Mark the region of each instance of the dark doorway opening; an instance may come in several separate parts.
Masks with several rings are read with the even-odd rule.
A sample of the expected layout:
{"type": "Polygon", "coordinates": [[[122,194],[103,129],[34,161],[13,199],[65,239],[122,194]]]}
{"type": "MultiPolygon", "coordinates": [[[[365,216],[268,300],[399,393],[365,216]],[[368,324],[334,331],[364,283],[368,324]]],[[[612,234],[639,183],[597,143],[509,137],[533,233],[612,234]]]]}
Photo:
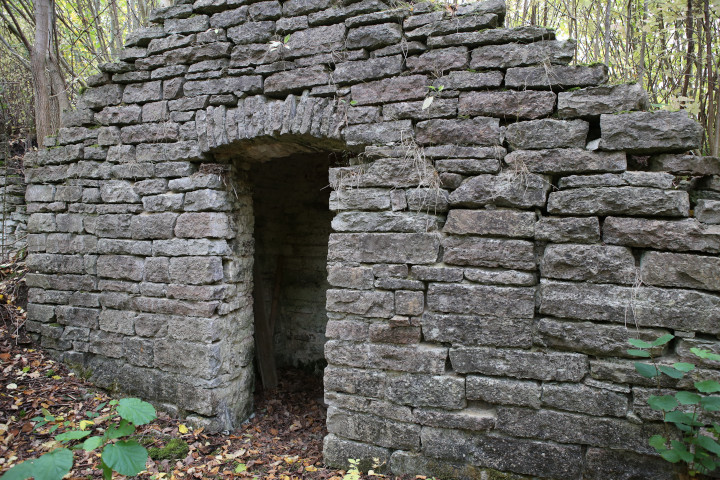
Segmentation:
{"type": "Polygon", "coordinates": [[[328,170],[333,158],[327,154],[301,154],[250,165],[249,179],[253,189],[254,235],[254,306],[257,367],[263,384],[271,388],[276,383],[277,373],[273,379],[270,370],[298,368],[320,375],[325,365],[324,349],[327,318],[325,306],[328,285],[326,267],[329,235],[333,216],[329,209],[328,170]]]}

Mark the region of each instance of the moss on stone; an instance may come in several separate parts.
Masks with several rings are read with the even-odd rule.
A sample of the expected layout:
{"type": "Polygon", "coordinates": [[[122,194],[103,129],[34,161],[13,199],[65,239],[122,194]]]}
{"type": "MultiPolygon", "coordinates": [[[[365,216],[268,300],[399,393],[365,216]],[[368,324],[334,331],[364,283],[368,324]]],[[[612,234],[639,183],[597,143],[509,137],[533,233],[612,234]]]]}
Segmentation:
{"type": "Polygon", "coordinates": [[[189,450],[188,444],[177,438],[173,438],[162,448],[153,447],[148,450],[149,456],[154,460],[163,460],[167,459],[170,460],[181,459],[185,457],[189,450]]]}

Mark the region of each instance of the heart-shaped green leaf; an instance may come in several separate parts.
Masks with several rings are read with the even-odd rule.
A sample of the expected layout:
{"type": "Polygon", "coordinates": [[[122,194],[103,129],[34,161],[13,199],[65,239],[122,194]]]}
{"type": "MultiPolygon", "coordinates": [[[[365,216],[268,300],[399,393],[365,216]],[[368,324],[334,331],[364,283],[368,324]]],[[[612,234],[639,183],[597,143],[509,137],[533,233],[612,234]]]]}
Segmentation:
{"type": "Polygon", "coordinates": [[[152,405],[137,398],[125,398],[118,401],[117,412],[122,418],[138,426],[146,424],[152,421],[157,417],[155,409],[152,405]]]}
{"type": "Polygon", "coordinates": [[[120,441],[114,444],[109,444],[103,449],[102,458],[106,465],[122,475],[133,476],[145,469],[145,465],[148,458],[147,450],[134,440],[120,441]]]}

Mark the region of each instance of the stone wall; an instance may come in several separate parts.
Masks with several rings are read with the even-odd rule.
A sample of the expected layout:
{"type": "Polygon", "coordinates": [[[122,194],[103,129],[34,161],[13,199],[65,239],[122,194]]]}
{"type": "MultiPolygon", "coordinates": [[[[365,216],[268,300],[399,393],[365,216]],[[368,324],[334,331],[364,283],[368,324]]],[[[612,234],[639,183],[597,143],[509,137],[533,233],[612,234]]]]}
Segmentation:
{"type": "MultiPolygon", "coordinates": [[[[344,465],[349,458],[379,459],[394,472],[481,479],[485,469],[554,479],[669,478],[671,471],[646,443],[661,425],[645,403],[653,385],[635,373],[626,349],[628,337],[652,338],[668,331],[678,336],[663,353],[662,362],[688,358],[689,348],[699,345],[719,351],[720,315],[720,165],[717,159],[685,154],[699,147],[701,130],[684,112],[645,112],[647,97],[637,85],[608,86],[605,66],[569,66],[576,45],[541,27],[502,28],[505,4],[497,0],[460,6],[453,15],[426,2],[397,8],[380,0],[334,3],[329,0],[196,0],[154,12],[151,26],[132,33],[119,63],[103,65],[55,140],[27,161],[30,294],[28,329],[65,361],[91,369],[95,382],[149,399],[210,428],[230,428],[251,411],[253,335],[253,257],[262,232],[253,229],[266,215],[253,201],[259,161],[293,162],[301,155],[344,151],[351,160],[329,170],[331,218],[306,211],[316,229],[330,220],[327,260],[325,396],[329,405],[325,457],[330,465],[344,465]]],[[[702,364],[699,375],[717,377],[717,364],[702,364]]],[[[275,168],[279,186],[291,169],[275,168]]],[[[664,385],[668,390],[688,386],[683,381],[664,385]]]]}
{"type": "Polygon", "coordinates": [[[26,229],[27,217],[24,197],[26,188],[23,175],[22,162],[16,156],[6,158],[0,157],[0,261],[5,261],[13,254],[26,247],[26,229]]]}

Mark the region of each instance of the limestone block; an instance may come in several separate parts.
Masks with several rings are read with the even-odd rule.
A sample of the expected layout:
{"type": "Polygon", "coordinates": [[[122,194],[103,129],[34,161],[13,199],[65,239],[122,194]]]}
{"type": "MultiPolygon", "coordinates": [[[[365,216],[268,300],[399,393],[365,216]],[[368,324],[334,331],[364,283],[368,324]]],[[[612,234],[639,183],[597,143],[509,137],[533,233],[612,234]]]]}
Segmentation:
{"type": "Polygon", "coordinates": [[[598,217],[541,217],[535,227],[535,239],[555,243],[596,243],[600,241],[600,227],[598,217]]]}
{"type": "Polygon", "coordinates": [[[635,288],[622,286],[585,283],[584,284],[549,281],[543,281],[540,286],[539,313],[558,317],[624,323],[634,323],[640,326],[661,327],[681,330],[714,333],[720,332],[720,326],[717,321],[717,310],[720,306],[720,300],[715,296],[699,291],[650,287],[635,288]]]}
{"type": "Polygon", "coordinates": [[[483,284],[517,286],[533,286],[537,284],[537,275],[533,272],[522,271],[499,268],[492,269],[488,268],[464,268],[464,277],[469,281],[483,284]]]}
{"type": "MultiPolygon", "coordinates": [[[[457,429],[444,429],[425,427],[422,431],[421,440],[423,447],[423,455],[431,457],[427,464],[431,466],[441,462],[453,461],[463,464],[479,465],[501,471],[507,471],[530,475],[540,475],[561,480],[573,480],[580,477],[582,465],[582,451],[580,446],[541,442],[532,440],[482,435],[457,429]],[[513,451],[513,456],[507,453],[513,451]]],[[[417,467],[412,463],[409,471],[415,472],[417,467]]],[[[456,470],[462,475],[467,466],[456,470]]],[[[440,468],[437,474],[442,475],[446,468],[440,468]]],[[[475,476],[481,478],[482,472],[477,472],[475,476]]]]}
{"type": "Polygon", "coordinates": [[[374,278],[371,268],[365,267],[357,267],[341,264],[332,264],[328,266],[328,283],[333,286],[346,288],[363,289],[372,289],[374,278]]]}
{"type": "Polygon", "coordinates": [[[458,268],[442,267],[435,267],[415,265],[411,269],[411,275],[416,278],[423,281],[444,282],[450,282],[452,283],[461,281],[463,277],[462,269],[458,268]]]}
{"type": "Polygon", "coordinates": [[[609,187],[630,186],[647,187],[665,189],[673,189],[675,181],[675,176],[662,172],[646,172],[630,171],[619,174],[583,175],[572,175],[567,177],[561,178],[558,184],[560,189],[590,187],[609,187]]]}
{"type": "Polygon", "coordinates": [[[57,227],[54,213],[34,213],[29,216],[27,226],[29,232],[34,233],[38,233],[53,232],[57,231],[57,227]]]}
{"type": "Polygon", "coordinates": [[[394,315],[394,297],[393,292],[375,291],[342,290],[340,289],[327,289],[327,303],[326,307],[328,311],[335,312],[350,313],[370,317],[389,318],[394,315]]]}
{"type": "Polygon", "coordinates": [[[330,193],[330,211],[355,210],[386,210],[390,208],[390,194],[391,190],[374,188],[348,188],[334,191],[330,193]]]}
{"type": "Polygon", "coordinates": [[[541,175],[531,174],[516,174],[511,171],[506,171],[496,175],[480,175],[466,179],[457,189],[450,194],[449,201],[452,206],[473,207],[481,207],[489,204],[504,207],[522,208],[541,207],[545,205],[547,194],[551,187],[549,178],[541,175]]]}
{"type": "Polygon", "coordinates": [[[467,345],[510,347],[530,347],[532,343],[532,320],[528,318],[498,318],[493,316],[465,315],[442,315],[431,313],[425,313],[422,317],[421,321],[423,337],[426,341],[467,345]]]}
{"type": "Polygon", "coordinates": [[[140,202],[140,198],[134,190],[130,182],[118,180],[112,180],[105,182],[101,185],[101,197],[104,202],[113,203],[133,203],[140,202]]]}
{"type": "Polygon", "coordinates": [[[628,396],[603,389],[580,384],[543,384],[542,391],[542,405],[546,407],[598,416],[624,417],[628,411],[628,396]]]}
{"type": "Polygon", "coordinates": [[[352,83],[358,83],[370,80],[374,80],[397,75],[402,72],[403,64],[403,57],[399,55],[390,56],[338,63],[332,75],[333,79],[338,85],[342,85],[352,83]]]}
{"type": "Polygon", "coordinates": [[[570,40],[565,41],[546,40],[527,44],[514,44],[482,46],[473,50],[470,65],[471,69],[491,69],[527,66],[547,62],[554,64],[566,65],[572,60],[575,50],[575,42],[570,40]]]}
{"type": "MultiPolygon", "coordinates": [[[[500,87],[503,80],[503,74],[498,71],[479,72],[459,71],[453,71],[434,81],[433,85],[437,88],[442,86],[444,90],[475,90],[500,87]]],[[[429,43],[438,38],[438,37],[430,37],[429,43]]],[[[470,33],[462,35],[472,35],[470,33]]]]}
{"type": "Polygon", "coordinates": [[[178,257],[170,259],[170,278],[173,283],[188,284],[192,285],[213,283],[223,279],[223,270],[222,261],[219,257],[199,256],[189,256],[187,257],[178,257]]]}
{"type": "Polygon", "coordinates": [[[430,50],[418,56],[411,56],[407,58],[406,63],[408,69],[413,72],[425,72],[432,73],[437,72],[442,73],[448,70],[458,70],[466,68],[469,60],[468,47],[460,46],[456,47],[443,48],[430,50]]]}
{"type": "Polygon", "coordinates": [[[175,224],[177,219],[179,223],[178,213],[165,212],[143,215],[137,215],[132,217],[130,224],[130,233],[132,238],[137,239],[166,239],[172,237],[175,224]]]}
{"type": "Polygon", "coordinates": [[[603,114],[600,118],[601,134],[600,148],[604,150],[624,150],[629,153],[642,154],[683,152],[701,147],[702,127],[688,116],[686,112],[674,112],[660,111],[658,112],[640,112],[612,115],[603,114]]]}
{"type": "Polygon", "coordinates": [[[81,98],[82,103],[89,108],[96,109],[98,110],[106,106],[119,104],[123,99],[123,95],[124,85],[109,84],[96,87],[92,87],[85,90],[81,98]]]}
{"type": "Polygon", "coordinates": [[[655,456],[641,455],[626,451],[595,448],[588,448],[585,455],[585,461],[583,475],[587,480],[602,480],[607,478],[628,479],[639,476],[661,480],[670,480],[674,478],[673,469],[668,469],[666,461],[655,456]]]}
{"type": "Polygon", "coordinates": [[[499,408],[496,429],[516,436],[538,438],[566,443],[576,443],[627,450],[645,453],[655,452],[647,443],[648,431],[662,433],[662,426],[638,425],[623,419],[596,417],[545,410],[533,410],[516,407],[499,408]]]}
{"type": "Polygon", "coordinates": [[[402,29],[397,23],[387,23],[376,25],[370,25],[349,29],[346,42],[347,48],[352,49],[364,48],[371,50],[397,43],[402,37],[402,29]]]}
{"type": "Polygon", "coordinates": [[[417,233],[413,234],[391,233],[351,233],[347,234],[330,234],[328,248],[328,261],[342,261],[376,263],[380,262],[395,263],[430,264],[437,262],[440,243],[438,237],[434,234],[429,233],[425,234],[417,233]]]}
{"type": "Polygon", "coordinates": [[[716,157],[676,154],[662,154],[651,157],[650,162],[650,170],[668,172],[679,174],[706,175],[720,175],[720,158],[716,157]]]}
{"type": "Polygon", "coordinates": [[[196,173],[188,177],[185,177],[169,180],[168,186],[169,190],[186,191],[204,189],[217,189],[222,187],[222,180],[219,174],[200,173],[196,173]]]}
{"type": "Polygon", "coordinates": [[[559,89],[594,86],[606,83],[608,79],[608,69],[606,65],[586,66],[576,66],[553,65],[545,66],[514,68],[508,68],[505,77],[505,85],[510,88],[531,89],[559,89]]]}
{"type": "Polygon", "coordinates": [[[443,240],[443,261],[450,265],[513,268],[528,270],[534,270],[536,266],[534,244],[528,241],[520,240],[462,237],[448,237],[443,240]]]}
{"type": "Polygon", "coordinates": [[[415,232],[419,233],[437,230],[440,224],[440,220],[437,216],[414,212],[340,212],[332,219],[332,227],[334,231],[341,232],[415,232]]]}
{"type": "Polygon", "coordinates": [[[386,398],[394,403],[419,407],[436,407],[451,410],[463,409],[466,405],[465,396],[465,379],[459,376],[451,375],[434,375],[400,374],[387,377],[386,398]]]}
{"type": "Polygon", "coordinates": [[[208,212],[196,213],[181,213],[175,225],[175,235],[180,238],[232,238],[234,234],[230,221],[227,215],[222,213],[212,213],[208,212]]]}
{"type": "Polygon", "coordinates": [[[560,118],[586,118],[597,117],[602,114],[610,114],[623,111],[647,110],[649,104],[647,94],[639,84],[620,84],[622,85],[604,86],[586,88],[574,91],[558,93],[558,114],[560,118]]]}
{"type": "Polygon", "coordinates": [[[169,34],[186,34],[204,32],[210,28],[209,19],[208,15],[195,15],[188,18],[175,18],[167,19],[164,23],[165,32],[169,34]]]}
{"type": "Polygon", "coordinates": [[[571,120],[567,121],[551,119],[542,119],[511,124],[507,127],[506,138],[512,150],[536,150],[560,148],[585,148],[586,140],[589,129],[589,124],[582,120],[571,120]]]}
{"type": "Polygon", "coordinates": [[[323,382],[326,392],[341,392],[349,394],[370,397],[380,398],[384,396],[386,377],[386,373],[375,370],[364,370],[330,365],[325,368],[323,382]]]}
{"type": "Polygon", "coordinates": [[[405,291],[399,290],[395,292],[395,313],[399,315],[417,316],[422,314],[425,302],[424,293],[419,291],[405,291]]]}
{"type": "MultiPolygon", "coordinates": [[[[362,471],[366,471],[373,468],[374,459],[378,459],[381,463],[385,464],[389,463],[391,450],[381,447],[353,441],[338,437],[331,433],[324,437],[323,457],[325,462],[329,465],[338,468],[349,468],[348,459],[359,459],[358,467],[362,471]]],[[[287,3],[294,3],[294,0],[287,3]]]]}
{"type": "MultiPolygon", "coordinates": [[[[409,326],[409,320],[405,320],[403,326],[392,323],[388,324],[378,323],[374,323],[369,326],[367,338],[372,342],[379,343],[386,343],[402,345],[409,344],[418,344],[421,340],[421,331],[419,327],[413,326],[409,326]]],[[[406,317],[394,317],[391,320],[399,318],[408,318],[406,317]]]]}
{"type": "Polygon", "coordinates": [[[237,45],[243,44],[264,43],[269,42],[275,29],[275,21],[250,21],[227,29],[227,36],[237,45]]]}
{"type": "Polygon", "coordinates": [[[184,195],[181,193],[165,193],[158,195],[151,195],[142,197],[143,208],[149,212],[161,212],[174,210],[178,210],[182,208],[184,195]]]}
{"type": "Polygon", "coordinates": [[[221,94],[238,92],[250,94],[259,93],[262,88],[262,76],[247,75],[238,77],[223,77],[215,79],[188,81],[183,84],[183,91],[186,96],[198,96],[210,94],[221,94]]]}
{"type": "Polygon", "coordinates": [[[392,143],[399,143],[405,138],[410,138],[412,135],[412,124],[410,120],[400,120],[396,121],[382,122],[371,124],[349,125],[345,128],[344,134],[346,141],[351,145],[383,144],[392,143]]]}
{"type": "Polygon", "coordinates": [[[662,220],[616,217],[608,217],[603,224],[603,241],[607,243],[635,247],[677,251],[696,251],[710,253],[720,253],[720,227],[712,225],[707,226],[694,219],[672,220],[662,220]]]}
{"type": "Polygon", "coordinates": [[[427,24],[415,29],[405,32],[408,39],[415,40],[421,40],[427,37],[442,35],[458,32],[473,30],[481,30],[495,27],[501,22],[495,13],[478,13],[472,15],[458,16],[451,19],[445,19],[427,24]]]}
{"type": "Polygon", "coordinates": [[[208,255],[217,255],[224,256],[230,254],[230,248],[226,240],[212,240],[203,238],[191,239],[187,239],[173,238],[175,239],[163,240],[159,239],[153,241],[153,251],[154,255],[177,256],[191,255],[195,256],[208,255]]]}
{"type": "Polygon", "coordinates": [[[703,256],[688,254],[649,251],[644,253],[641,262],[641,272],[643,283],[649,285],[672,287],[691,288],[720,291],[720,258],[713,256],[703,256]]]}
{"type": "Polygon", "coordinates": [[[495,236],[522,238],[533,238],[536,217],[533,212],[520,212],[512,210],[462,210],[454,209],[449,212],[443,232],[458,235],[472,235],[495,236]]]}
{"type": "Polygon", "coordinates": [[[431,214],[436,214],[445,212],[449,209],[448,202],[449,195],[448,190],[432,188],[415,188],[406,190],[405,195],[406,205],[409,210],[414,211],[419,211],[431,214]]]}
{"type": "Polygon", "coordinates": [[[510,120],[525,119],[535,119],[547,116],[553,113],[556,99],[556,95],[551,92],[523,91],[504,91],[500,92],[469,92],[460,94],[458,109],[458,114],[473,116],[480,115],[484,116],[497,117],[510,120]]]}
{"type": "Polygon", "coordinates": [[[284,95],[301,92],[309,87],[320,85],[327,85],[330,80],[330,76],[326,68],[322,65],[308,67],[274,73],[266,78],[264,82],[264,90],[266,94],[273,95],[284,95]]]}
{"type": "Polygon", "coordinates": [[[581,215],[640,215],[678,217],[689,216],[689,198],[687,192],[664,190],[642,187],[600,187],[598,188],[580,188],[550,193],[548,203],[548,212],[554,214],[559,213],[581,215]]]}
{"type": "Polygon", "coordinates": [[[707,224],[712,224],[716,225],[720,224],[720,201],[716,200],[710,200],[702,199],[698,201],[694,211],[695,213],[695,217],[701,222],[707,224]]]}
{"type": "Polygon", "coordinates": [[[553,244],[547,246],[540,264],[540,269],[542,277],[598,283],[610,283],[633,284],[636,280],[635,260],[630,249],[626,247],[597,245],[553,244]]]}
{"type": "Polygon", "coordinates": [[[420,144],[464,144],[487,145],[498,145],[502,144],[505,129],[499,126],[499,118],[477,117],[470,119],[435,119],[419,122],[416,126],[416,141],[420,144]]]}
{"type": "Polygon", "coordinates": [[[509,153],[504,159],[507,164],[517,169],[525,168],[531,172],[540,173],[557,173],[561,174],[574,173],[588,173],[621,172],[627,168],[626,154],[620,152],[616,153],[606,152],[593,152],[579,148],[565,149],[517,150],[509,153]]]}
{"type": "Polygon", "coordinates": [[[217,212],[231,209],[231,198],[227,192],[213,189],[204,189],[187,192],[184,197],[184,211],[198,211],[209,210],[217,212]]]}
{"type": "Polygon", "coordinates": [[[411,100],[422,100],[425,96],[427,92],[428,78],[423,75],[410,75],[410,76],[390,78],[386,79],[353,85],[351,88],[351,95],[353,100],[359,105],[364,105],[381,104],[411,100]]]}
{"type": "Polygon", "coordinates": [[[100,312],[99,321],[99,328],[105,331],[124,334],[122,335],[134,335],[134,315],[128,313],[128,312],[117,310],[104,310],[100,312]]]}
{"type": "Polygon", "coordinates": [[[99,255],[97,265],[97,274],[101,277],[117,279],[124,279],[134,281],[138,281],[142,280],[144,273],[144,259],[140,257],[124,255],[99,255]]]}
{"type": "Polygon", "coordinates": [[[460,373],[479,373],[485,375],[513,377],[512,378],[578,382],[588,373],[587,356],[575,353],[544,352],[523,350],[511,350],[480,347],[456,347],[450,349],[450,360],[454,370],[460,373]]]}
{"type": "Polygon", "coordinates": [[[539,346],[563,350],[570,350],[596,356],[606,356],[632,358],[627,352],[629,338],[639,338],[647,341],[651,341],[669,332],[659,329],[649,329],[629,330],[623,325],[612,325],[587,322],[567,321],[550,318],[541,318],[536,323],[534,341],[539,346]]]}
{"type": "Polygon", "coordinates": [[[427,307],[436,312],[518,318],[531,318],[534,314],[534,288],[512,287],[503,287],[462,284],[458,285],[440,284],[431,284],[428,289],[427,296],[427,307]]]}
{"type": "Polygon", "coordinates": [[[285,58],[289,59],[344,50],[347,29],[343,23],[326,26],[320,26],[298,31],[292,33],[288,43],[289,49],[284,54],[285,58]]]}
{"type": "MultiPolygon", "coordinates": [[[[151,257],[145,259],[145,270],[144,281],[148,282],[169,283],[171,280],[169,272],[170,262],[167,257],[151,257]]],[[[188,274],[194,274],[189,272],[188,272],[188,274]]]]}
{"type": "Polygon", "coordinates": [[[539,408],[541,403],[540,399],[542,391],[542,386],[538,382],[519,380],[490,377],[475,375],[468,375],[466,378],[466,395],[468,400],[481,400],[492,404],[525,406],[535,408],[539,408]]]}
{"type": "Polygon", "coordinates": [[[535,42],[543,40],[555,40],[555,30],[542,27],[527,26],[509,29],[501,28],[488,29],[474,32],[464,32],[452,33],[442,36],[430,37],[427,41],[428,46],[434,48],[442,46],[457,45],[477,46],[516,43],[522,44],[535,42]]]}
{"type": "Polygon", "coordinates": [[[417,101],[387,104],[383,106],[383,118],[386,120],[406,119],[421,120],[425,120],[433,118],[444,118],[455,117],[457,114],[457,99],[451,98],[447,99],[441,98],[436,98],[429,107],[423,108],[425,102],[417,101]]]}
{"type": "Polygon", "coordinates": [[[109,125],[113,124],[122,125],[138,123],[141,121],[142,108],[137,105],[129,105],[125,106],[109,106],[95,114],[95,120],[105,125],[109,125]]]}

